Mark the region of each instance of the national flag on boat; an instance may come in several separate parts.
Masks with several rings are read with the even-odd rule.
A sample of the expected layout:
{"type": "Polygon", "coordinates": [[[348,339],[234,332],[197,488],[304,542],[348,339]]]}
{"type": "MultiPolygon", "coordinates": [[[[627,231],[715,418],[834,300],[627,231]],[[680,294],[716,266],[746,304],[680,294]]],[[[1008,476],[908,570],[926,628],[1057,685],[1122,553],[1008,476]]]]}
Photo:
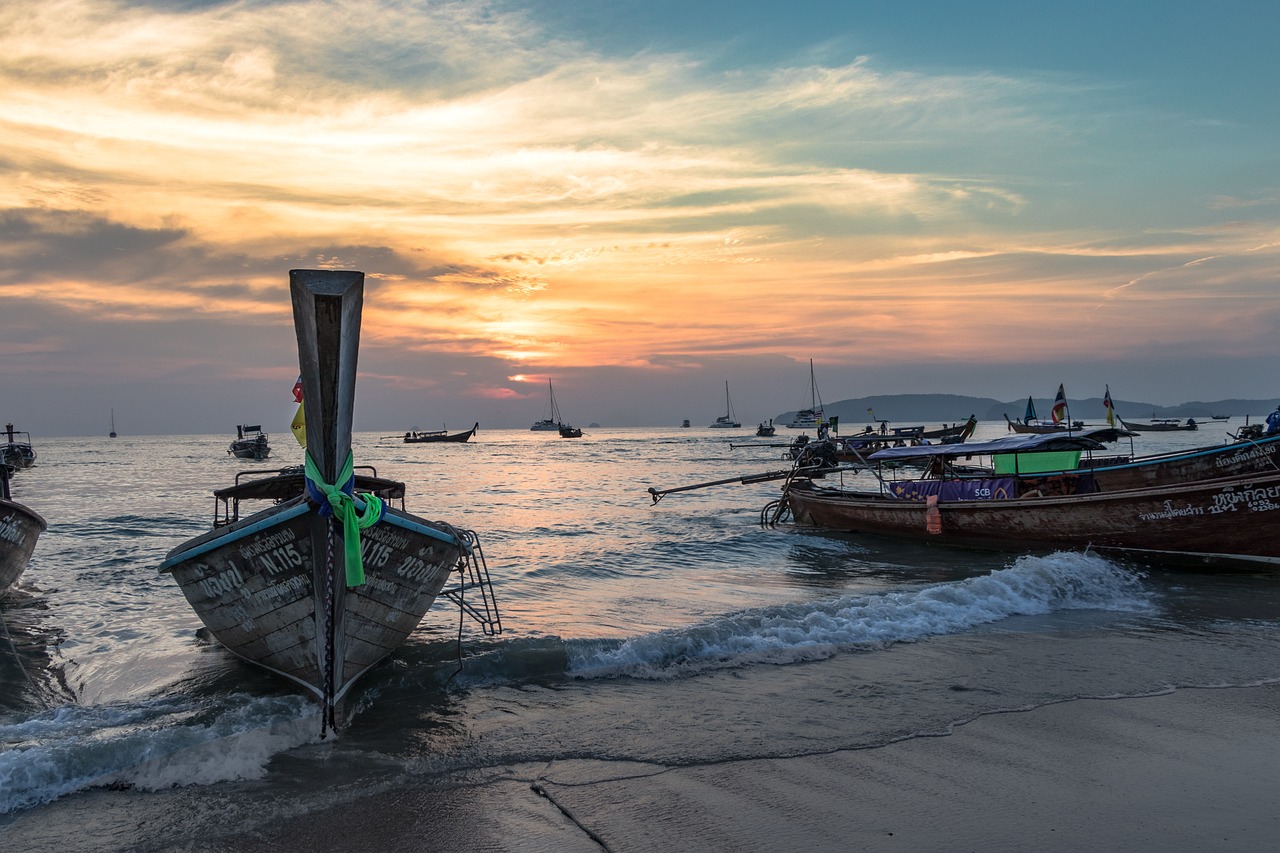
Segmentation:
{"type": "Polygon", "coordinates": [[[1109,393],[1109,386],[1107,386],[1104,395],[1103,404],[1106,410],[1106,421],[1109,426],[1114,426],[1114,409],[1112,400],[1109,393]]]}
{"type": "Polygon", "coordinates": [[[302,379],[300,375],[293,389],[293,394],[298,406],[291,422],[291,431],[300,446],[306,448],[306,433],[305,416],[303,402],[302,379]]]}
{"type": "Polygon", "coordinates": [[[1029,395],[1024,415],[1023,423],[1027,424],[1031,424],[1038,419],[1033,397],[1029,395]]]}
{"type": "Polygon", "coordinates": [[[1051,414],[1052,421],[1056,424],[1062,423],[1068,418],[1067,406],[1064,385],[1060,384],[1057,394],[1055,398],[1051,414]]]}

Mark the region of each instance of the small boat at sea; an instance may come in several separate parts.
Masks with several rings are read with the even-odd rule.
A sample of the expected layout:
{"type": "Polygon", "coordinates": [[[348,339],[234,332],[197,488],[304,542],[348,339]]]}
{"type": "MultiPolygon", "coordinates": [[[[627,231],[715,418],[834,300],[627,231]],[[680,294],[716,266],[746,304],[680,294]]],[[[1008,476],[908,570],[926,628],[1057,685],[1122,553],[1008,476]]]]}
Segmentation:
{"type": "Polygon", "coordinates": [[[551,380],[548,378],[548,416],[537,421],[530,427],[530,431],[559,431],[562,425],[562,419],[555,398],[551,380]]]}
{"type": "Polygon", "coordinates": [[[683,428],[690,428],[691,424],[689,419],[683,419],[681,426],[683,428]]]}
{"type": "Polygon", "coordinates": [[[39,536],[48,528],[46,522],[39,514],[12,498],[10,488],[10,466],[0,463],[0,597],[4,596],[14,585],[27,566],[39,536]]]}
{"type": "Polygon", "coordinates": [[[1017,420],[1010,420],[1007,413],[1003,415],[1007,424],[1008,431],[1021,434],[1050,434],[1062,431],[1072,431],[1085,429],[1084,421],[1070,419],[1064,387],[1061,383],[1054,403],[1051,420],[1043,420],[1038,417],[1033,399],[1029,395],[1023,419],[1017,420]]]}
{"type": "Polygon", "coordinates": [[[741,423],[736,419],[730,398],[728,381],[726,379],[725,386],[726,408],[726,414],[717,418],[713,423],[708,426],[711,428],[741,428],[741,423]]]}
{"type": "Polygon", "coordinates": [[[5,441],[0,447],[0,464],[6,465],[14,472],[35,466],[37,454],[33,447],[29,433],[24,431],[17,431],[12,423],[7,423],[2,434],[5,441]]]}
{"type": "Polygon", "coordinates": [[[776,433],[776,429],[771,418],[767,422],[763,422],[758,425],[756,433],[757,437],[773,437],[776,433]]]}
{"type": "Polygon", "coordinates": [[[110,425],[109,438],[116,438],[117,434],[114,421],[114,409],[111,409],[110,414],[110,425]]]}
{"type": "Polygon", "coordinates": [[[810,375],[811,399],[809,408],[799,410],[793,418],[785,425],[789,428],[800,429],[816,428],[824,422],[824,413],[822,401],[816,385],[816,381],[812,359],[809,359],[810,375]]]}
{"type": "Polygon", "coordinates": [[[863,433],[855,435],[860,438],[878,435],[892,442],[897,440],[938,441],[945,443],[953,443],[962,442],[973,435],[978,423],[976,416],[972,415],[963,423],[944,424],[937,428],[923,426],[897,427],[890,427],[888,420],[880,420],[878,430],[868,425],[863,433]]]}
{"type": "Polygon", "coordinates": [[[1147,423],[1125,421],[1117,415],[1117,418],[1125,429],[1138,433],[1151,432],[1193,431],[1198,429],[1198,423],[1192,418],[1188,418],[1185,422],[1181,419],[1173,418],[1153,418],[1147,423]]]}
{"type": "Polygon", "coordinates": [[[236,458],[260,461],[265,460],[271,454],[267,434],[263,433],[260,425],[237,425],[237,439],[231,442],[227,452],[236,458]]]}
{"type": "Polygon", "coordinates": [[[158,569],[171,575],[211,635],[232,653],[294,684],[322,705],[322,733],[337,722],[335,709],[362,675],[385,658],[413,632],[438,596],[447,596],[491,634],[502,631],[477,535],[438,521],[428,521],[403,510],[404,484],[355,472],[351,440],[364,273],[342,270],[292,270],[290,284],[303,383],[307,446],[303,470],[285,470],[216,492],[214,529],[173,548],[158,569]],[[272,506],[240,518],[243,500],[268,500],[272,506]],[[450,589],[444,587],[456,571],[458,578],[450,589]]]}
{"type": "Polygon", "coordinates": [[[449,433],[446,428],[438,431],[422,431],[412,430],[404,434],[404,443],[421,443],[448,442],[461,443],[466,442],[478,432],[478,422],[476,422],[471,429],[461,432],[449,433]]]}
{"type": "Polygon", "coordinates": [[[1280,469],[1274,463],[1277,445],[1246,442],[1112,465],[1064,467],[1062,460],[1104,447],[1093,437],[1046,434],[1017,436],[977,444],[908,447],[879,450],[866,458],[875,465],[910,462],[923,465],[924,476],[907,479],[880,478],[880,491],[848,490],[798,478],[788,481],[782,500],[772,510],[775,520],[786,507],[798,522],[841,531],[879,534],[1001,550],[1091,548],[1160,561],[1280,565],[1280,469]],[[988,473],[961,477],[948,472],[950,464],[970,455],[989,455],[994,463],[988,473]]]}

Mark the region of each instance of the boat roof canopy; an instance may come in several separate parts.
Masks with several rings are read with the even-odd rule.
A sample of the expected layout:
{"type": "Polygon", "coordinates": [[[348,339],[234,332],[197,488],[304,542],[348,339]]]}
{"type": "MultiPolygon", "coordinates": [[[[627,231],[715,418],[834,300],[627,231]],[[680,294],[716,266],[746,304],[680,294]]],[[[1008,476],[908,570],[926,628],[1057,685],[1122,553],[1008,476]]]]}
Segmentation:
{"type": "MultiPolygon", "coordinates": [[[[286,469],[277,475],[246,481],[214,492],[215,498],[223,500],[272,500],[278,502],[296,497],[304,492],[304,475],[301,469],[286,469]]],[[[355,473],[355,491],[372,493],[385,499],[403,499],[405,492],[405,483],[398,481],[355,473]]]]}
{"type": "Polygon", "coordinates": [[[866,457],[869,461],[894,461],[925,458],[948,458],[1017,453],[1104,449],[1103,441],[1114,440],[1127,432],[1111,429],[1104,429],[1081,433],[1018,434],[987,441],[886,448],[875,452],[866,457]],[[1118,433],[1108,439],[1105,434],[1118,433]]]}

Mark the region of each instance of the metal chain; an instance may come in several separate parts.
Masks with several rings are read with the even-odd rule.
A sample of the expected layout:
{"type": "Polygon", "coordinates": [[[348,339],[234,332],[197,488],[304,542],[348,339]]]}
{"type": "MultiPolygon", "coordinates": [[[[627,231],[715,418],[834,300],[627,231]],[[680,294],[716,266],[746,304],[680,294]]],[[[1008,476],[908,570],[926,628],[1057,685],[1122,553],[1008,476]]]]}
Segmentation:
{"type": "Polygon", "coordinates": [[[332,728],[336,733],[336,717],[334,707],[334,645],[335,587],[336,579],[333,556],[333,519],[329,518],[327,526],[327,551],[325,593],[325,650],[322,662],[323,696],[321,740],[325,739],[328,729],[332,728]]]}

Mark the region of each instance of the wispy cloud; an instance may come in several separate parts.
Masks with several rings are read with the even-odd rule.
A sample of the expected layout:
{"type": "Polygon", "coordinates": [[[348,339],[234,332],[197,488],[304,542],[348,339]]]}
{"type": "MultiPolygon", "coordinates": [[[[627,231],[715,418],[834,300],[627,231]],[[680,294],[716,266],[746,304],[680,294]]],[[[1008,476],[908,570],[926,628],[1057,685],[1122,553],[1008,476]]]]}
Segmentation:
{"type": "MultiPolygon", "coordinates": [[[[871,55],[725,70],[684,53],[607,54],[542,29],[532,13],[483,2],[424,3],[388,0],[150,4],[102,0],[54,0],[0,7],[0,288],[86,323],[174,322],[199,314],[236,336],[246,313],[265,323],[287,323],[282,271],[293,265],[362,268],[370,274],[369,338],[374,346],[458,354],[533,368],[567,364],[691,369],[705,357],[783,355],[816,348],[852,359],[951,356],[959,342],[978,360],[1042,342],[1043,318],[1079,316],[1106,300],[1077,334],[1080,346],[1110,346],[1120,328],[1164,334],[1206,313],[1206,291],[1224,317],[1256,309],[1273,264],[1274,226],[1248,221],[1226,230],[1195,219],[1183,229],[1103,228],[1071,202],[1070,179],[1056,172],[1094,133],[1116,91],[1080,77],[891,68],[871,55]],[[1154,276],[1163,284],[1158,315],[1135,296],[1154,276]]],[[[1221,193],[1202,209],[1256,211],[1275,205],[1273,190],[1246,199],[1221,193]]],[[[33,353],[57,348],[34,340],[18,345],[33,353]]]]}

